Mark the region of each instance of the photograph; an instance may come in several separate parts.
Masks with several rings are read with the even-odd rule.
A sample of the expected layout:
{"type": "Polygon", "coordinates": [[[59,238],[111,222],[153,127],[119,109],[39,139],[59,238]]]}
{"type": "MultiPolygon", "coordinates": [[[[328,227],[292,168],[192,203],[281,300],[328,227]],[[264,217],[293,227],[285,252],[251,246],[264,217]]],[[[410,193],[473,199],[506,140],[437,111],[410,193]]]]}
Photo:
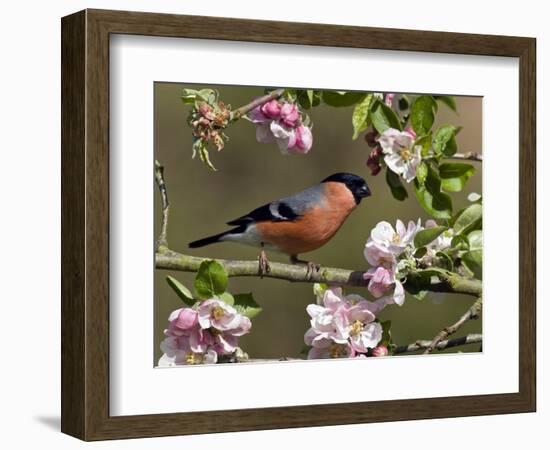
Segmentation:
{"type": "Polygon", "coordinates": [[[426,93],[408,93],[365,91],[328,90],[305,87],[241,86],[159,81],[154,83],[154,181],[150,188],[155,190],[155,236],[151,236],[155,258],[154,319],[155,323],[153,366],[164,367],[228,363],[282,362],[336,358],[368,358],[449,353],[482,353],[482,97],[426,93]]]}

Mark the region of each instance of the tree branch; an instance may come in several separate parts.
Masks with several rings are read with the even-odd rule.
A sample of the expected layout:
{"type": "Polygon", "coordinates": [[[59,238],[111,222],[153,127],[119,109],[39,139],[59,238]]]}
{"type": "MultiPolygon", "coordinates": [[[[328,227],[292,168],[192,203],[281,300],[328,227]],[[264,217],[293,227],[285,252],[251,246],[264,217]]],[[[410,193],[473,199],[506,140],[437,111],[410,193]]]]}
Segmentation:
{"type": "MultiPolygon", "coordinates": [[[[434,349],[441,350],[454,347],[459,346],[482,342],[482,334],[469,334],[469,335],[449,340],[445,340],[438,342],[434,349]]],[[[414,352],[420,350],[429,348],[433,341],[427,340],[419,340],[411,344],[399,346],[394,349],[394,355],[407,353],[414,352]]]]}
{"type": "Polygon", "coordinates": [[[433,339],[429,345],[426,349],[424,353],[427,354],[432,353],[435,348],[444,340],[454,333],[469,320],[478,318],[481,312],[482,308],[482,299],[478,298],[465,314],[462,315],[458,321],[451,325],[445,328],[437,335],[433,339]]]}
{"type": "MultiPolygon", "coordinates": [[[[339,268],[321,267],[319,271],[309,271],[306,265],[287,264],[270,262],[270,272],[262,274],[264,278],[273,278],[295,282],[324,283],[332,285],[342,285],[360,287],[366,287],[369,282],[363,278],[364,271],[358,270],[351,270],[339,268]]],[[[156,268],[161,269],[188,272],[196,272],[202,262],[208,259],[179,253],[166,249],[156,253],[156,268]]],[[[458,293],[476,296],[481,294],[482,285],[480,281],[461,277],[453,274],[447,282],[438,282],[425,286],[426,290],[432,290],[437,292],[458,293]]],[[[257,260],[238,260],[216,259],[225,269],[230,277],[236,277],[259,276],[257,260]]]]}
{"type": "Polygon", "coordinates": [[[481,154],[480,154],[476,152],[468,152],[466,153],[456,153],[453,155],[446,158],[449,159],[468,160],[482,162],[483,159],[481,154]]]}
{"type": "Polygon", "coordinates": [[[251,111],[258,106],[263,105],[271,100],[276,99],[282,96],[284,92],[284,89],[277,89],[269,93],[256,99],[251,102],[236,109],[232,112],[231,116],[231,120],[235,120],[240,118],[244,115],[251,111]]]}
{"type": "Polygon", "coordinates": [[[161,195],[162,209],[162,214],[161,229],[159,237],[157,241],[157,251],[161,251],[161,248],[168,248],[167,237],[167,231],[169,212],[169,207],[170,207],[165,183],[164,178],[164,167],[155,159],[155,179],[161,195]]]}

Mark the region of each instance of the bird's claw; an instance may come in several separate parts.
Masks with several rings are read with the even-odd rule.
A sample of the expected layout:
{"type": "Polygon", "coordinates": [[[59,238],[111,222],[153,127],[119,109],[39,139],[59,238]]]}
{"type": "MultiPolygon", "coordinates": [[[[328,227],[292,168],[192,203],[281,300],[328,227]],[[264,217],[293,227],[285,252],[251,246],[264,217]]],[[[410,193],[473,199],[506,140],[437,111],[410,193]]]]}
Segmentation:
{"type": "Polygon", "coordinates": [[[291,258],[291,262],[295,264],[305,264],[307,268],[306,273],[306,279],[309,280],[312,278],[314,273],[320,271],[321,265],[310,261],[306,261],[298,259],[296,255],[292,255],[291,258]]]}
{"type": "Polygon", "coordinates": [[[259,256],[258,260],[259,262],[259,266],[258,271],[261,278],[263,278],[263,275],[268,274],[271,270],[269,262],[266,255],[265,251],[262,249],[259,256]]]}

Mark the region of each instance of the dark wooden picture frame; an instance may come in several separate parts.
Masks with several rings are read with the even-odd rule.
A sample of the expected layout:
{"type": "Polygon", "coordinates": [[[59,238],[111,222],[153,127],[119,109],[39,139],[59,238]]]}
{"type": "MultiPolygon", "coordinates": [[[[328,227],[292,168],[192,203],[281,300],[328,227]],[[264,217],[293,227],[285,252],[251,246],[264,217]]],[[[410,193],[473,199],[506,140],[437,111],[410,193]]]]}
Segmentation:
{"type": "Polygon", "coordinates": [[[525,412],[536,411],[536,176],[536,100],[535,96],[536,42],[534,38],[481,35],[280,22],[98,10],[87,10],[62,18],[62,408],[61,427],[63,432],[85,440],[112,439],[359,423],[525,412]],[[513,57],[519,58],[519,151],[520,155],[519,248],[519,349],[519,393],[299,406],[132,416],[109,416],[109,38],[110,34],[125,34],[323,46],[513,57]]]}

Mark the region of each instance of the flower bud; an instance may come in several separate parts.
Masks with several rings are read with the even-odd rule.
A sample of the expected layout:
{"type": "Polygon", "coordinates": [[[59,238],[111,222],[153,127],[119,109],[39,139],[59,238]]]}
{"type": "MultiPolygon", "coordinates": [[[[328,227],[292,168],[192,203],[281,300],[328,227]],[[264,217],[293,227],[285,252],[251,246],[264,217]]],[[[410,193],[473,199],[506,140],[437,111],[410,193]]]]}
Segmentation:
{"type": "Polygon", "coordinates": [[[380,161],[382,154],[380,146],[376,146],[371,152],[367,160],[367,166],[370,170],[371,171],[371,175],[375,176],[380,172],[382,167],[380,163],[380,161]]]}
{"type": "Polygon", "coordinates": [[[389,355],[389,352],[387,347],[383,345],[379,345],[373,349],[372,352],[372,356],[376,357],[387,356],[389,355]]]}
{"type": "Polygon", "coordinates": [[[377,145],[377,141],[378,133],[375,131],[373,130],[365,134],[365,139],[367,143],[370,147],[374,147],[377,145]]]}
{"type": "Polygon", "coordinates": [[[261,112],[268,118],[272,119],[276,119],[280,117],[281,111],[281,106],[277,100],[272,100],[268,102],[261,106],[261,112]]]}
{"type": "Polygon", "coordinates": [[[308,153],[312,146],[313,140],[312,132],[310,128],[303,125],[301,125],[295,129],[296,142],[294,146],[298,151],[300,153],[308,153]]]}
{"type": "Polygon", "coordinates": [[[281,121],[286,125],[290,127],[295,127],[299,119],[299,115],[298,110],[295,104],[289,103],[284,103],[280,110],[281,121]]]}

